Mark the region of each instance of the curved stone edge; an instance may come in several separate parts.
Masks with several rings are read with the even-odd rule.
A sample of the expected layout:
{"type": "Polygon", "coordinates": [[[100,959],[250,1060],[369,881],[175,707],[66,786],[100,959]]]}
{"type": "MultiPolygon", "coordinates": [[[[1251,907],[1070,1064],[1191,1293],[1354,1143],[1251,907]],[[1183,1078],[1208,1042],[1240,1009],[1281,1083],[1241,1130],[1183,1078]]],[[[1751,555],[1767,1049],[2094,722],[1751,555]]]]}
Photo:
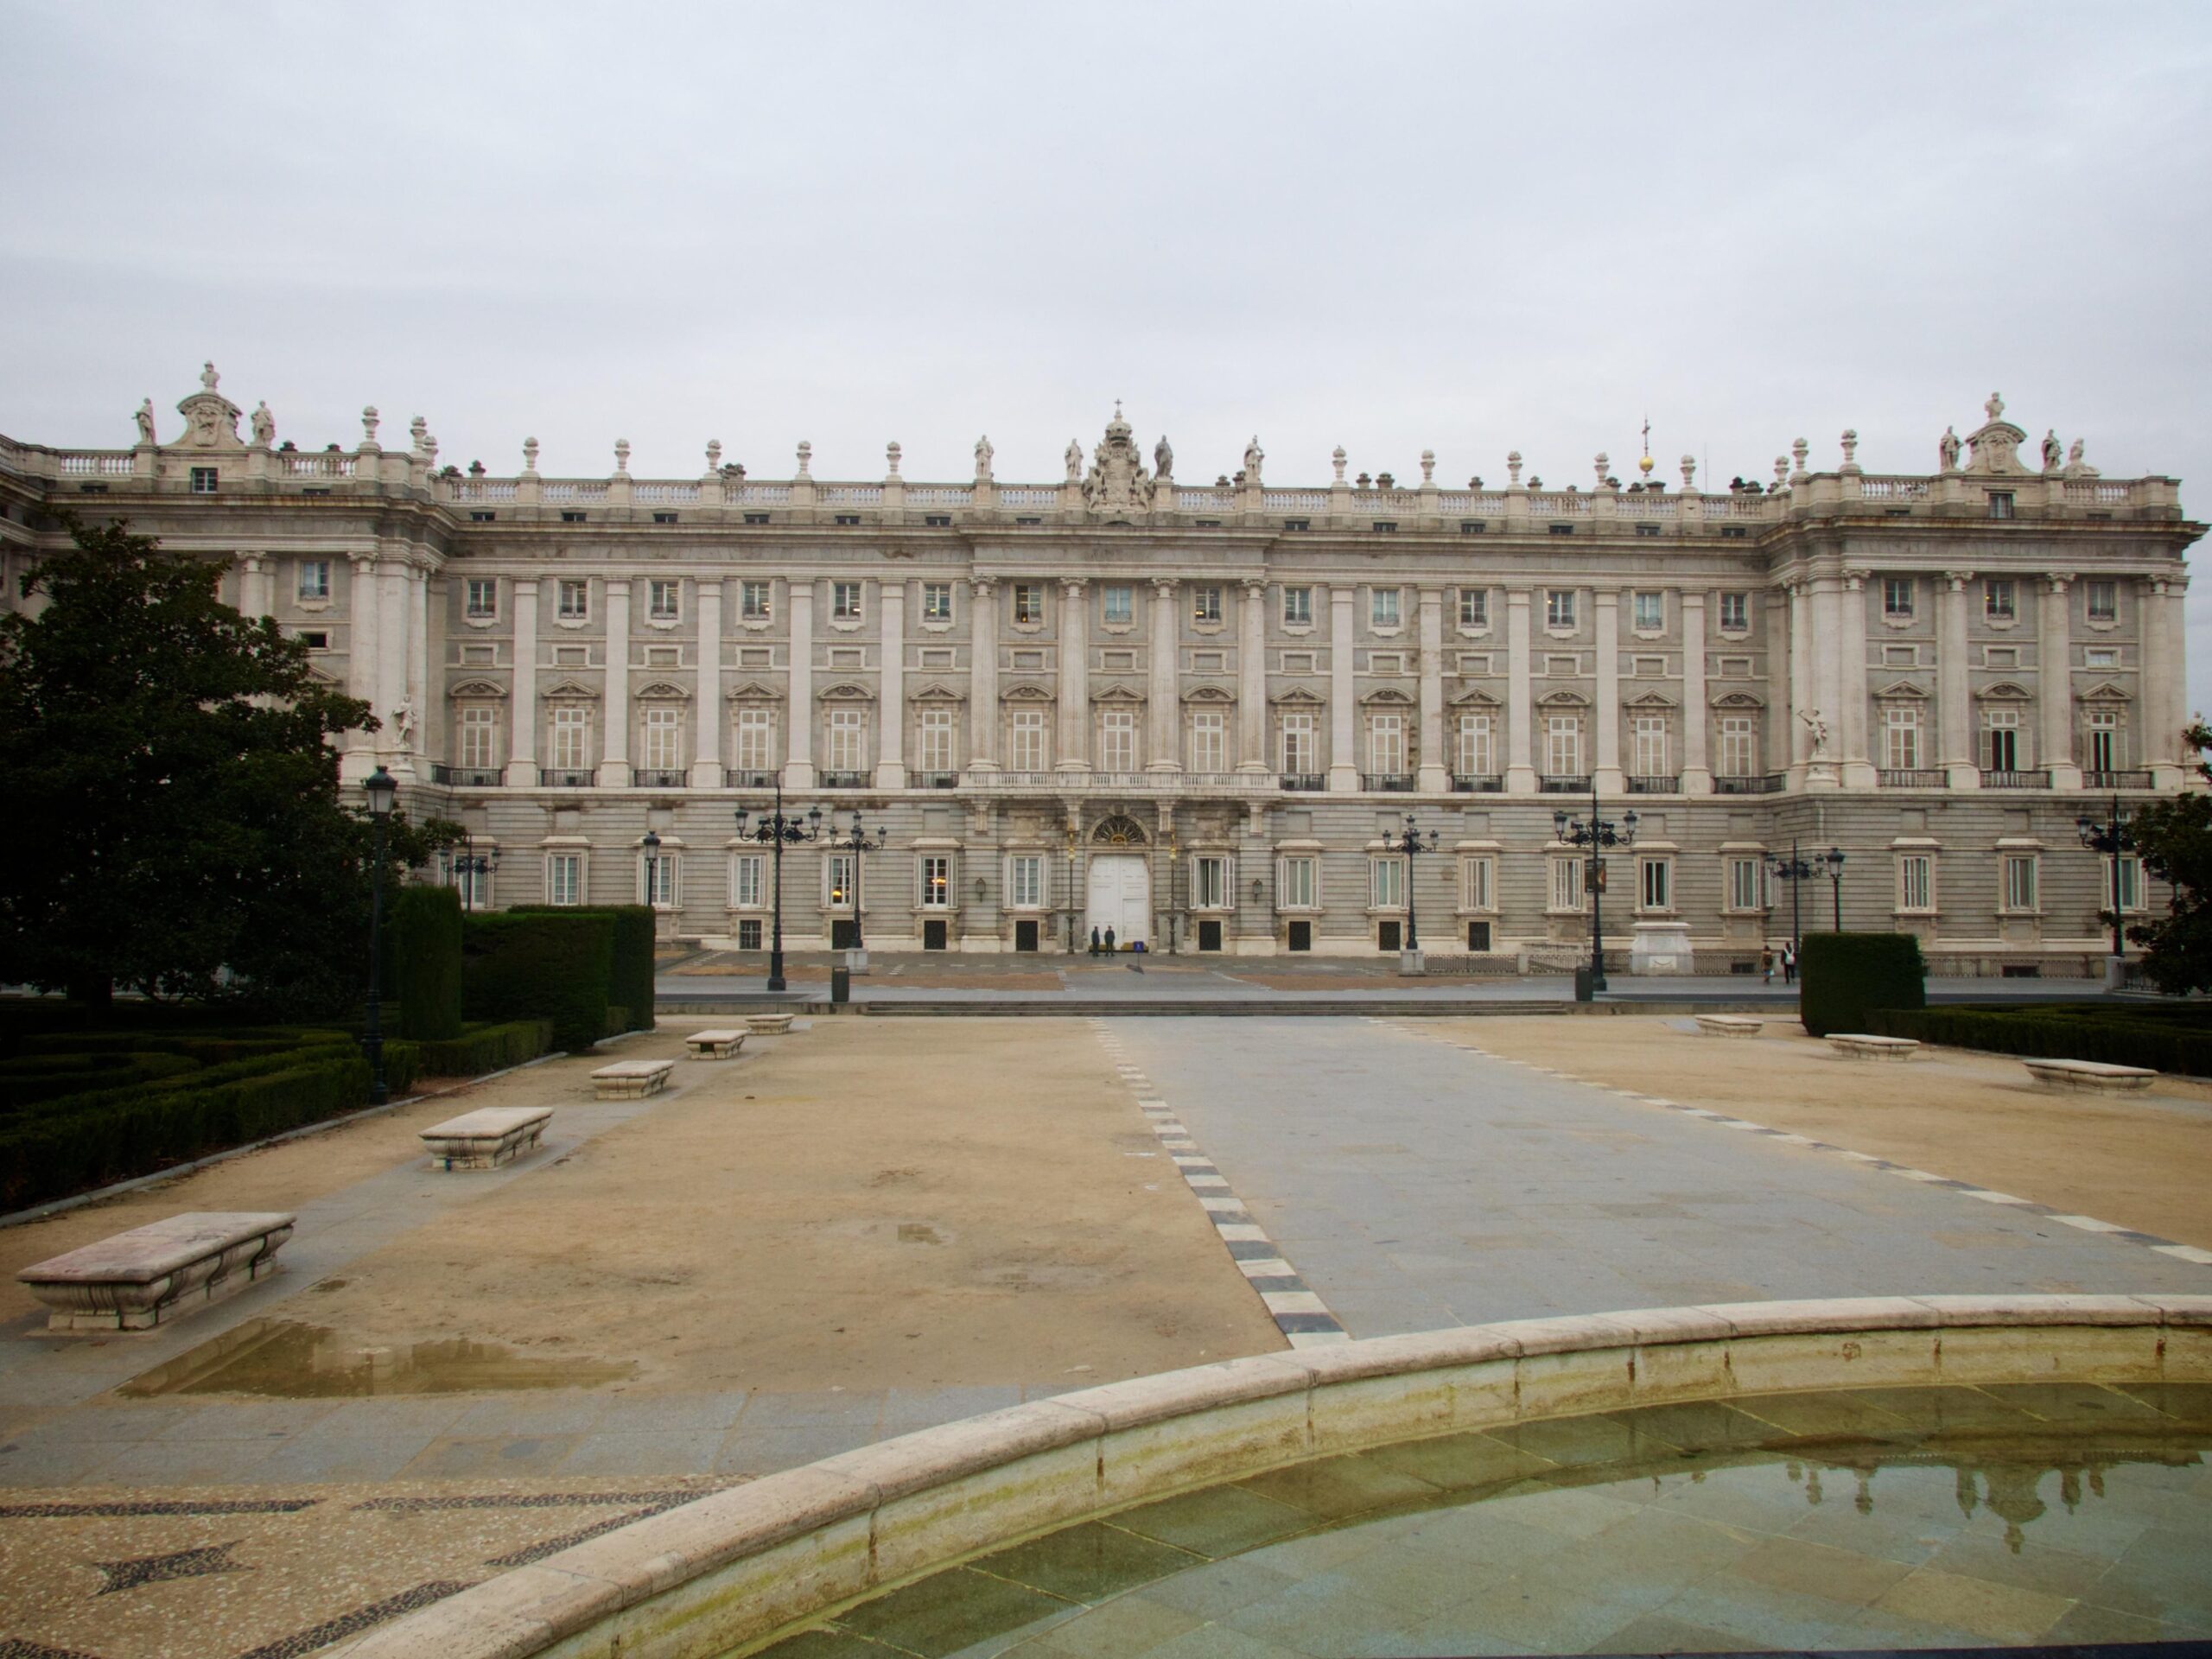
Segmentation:
{"type": "Polygon", "coordinates": [[[327,1651],[347,1659],[709,1659],[808,1616],[1000,1544],[1154,1497],[1380,1443],[1584,1412],[1796,1389],[2061,1380],[2212,1382],[2212,1296],[1929,1296],[1721,1304],[1507,1322],[1255,1357],[1111,1383],[906,1435],[706,1497],[516,1569],[327,1651]]]}

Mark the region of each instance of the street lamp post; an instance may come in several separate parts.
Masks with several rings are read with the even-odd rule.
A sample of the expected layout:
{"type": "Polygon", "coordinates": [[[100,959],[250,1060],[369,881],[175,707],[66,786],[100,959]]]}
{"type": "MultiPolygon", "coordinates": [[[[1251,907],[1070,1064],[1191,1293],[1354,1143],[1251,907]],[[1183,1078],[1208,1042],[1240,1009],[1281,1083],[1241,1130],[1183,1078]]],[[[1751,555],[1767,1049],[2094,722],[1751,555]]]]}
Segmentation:
{"type": "Polygon", "coordinates": [[[1168,953],[1172,956],[1177,954],[1177,897],[1179,846],[1173,831],[1171,828],[1166,849],[1168,868],[1168,877],[1166,916],[1168,940],[1168,953]]]}
{"type": "Polygon", "coordinates": [[[1563,810],[1555,810],[1554,816],[1555,836],[1567,845],[1587,849],[1586,887],[1592,904],[1591,957],[1591,989],[1594,993],[1608,989],[1603,959],[1602,895],[1605,885],[1604,848],[1633,846],[1640,817],[1632,808],[1618,823],[1601,818],[1599,798],[1593,780],[1587,821],[1572,817],[1563,810]]]}
{"type": "Polygon", "coordinates": [[[656,832],[649,829],[640,840],[639,845],[645,858],[645,903],[654,918],[656,938],[658,931],[658,913],[661,887],[659,874],[661,839],[656,832]]]}
{"type": "Polygon", "coordinates": [[[1406,938],[1401,951],[1401,974],[1421,972],[1414,874],[1417,858],[1421,853],[1436,851],[1438,838],[1437,831],[1420,832],[1414,813],[1406,813],[1403,830],[1386,838],[1385,844],[1405,857],[1405,900],[1407,918],[1406,938]]]}
{"type": "Polygon", "coordinates": [[[2123,902],[2121,855],[2134,847],[2126,814],[2122,811],[2115,794],[2111,798],[2106,822],[2102,825],[2085,816],[2077,817],[2077,830],[2083,848],[2109,857],[2112,873],[2110,886],[2112,941],[2111,956],[2113,969],[2108,982],[2118,982],[2120,964],[2124,962],[2123,902]]]}
{"type": "Polygon", "coordinates": [[[499,868],[499,853],[496,845],[486,854],[477,854],[474,849],[473,835],[465,836],[460,853],[448,852],[445,861],[450,876],[458,878],[464,900],[464,908],[472,912],[480,907],[477,902],[481,887],[499,868]]]}
{"type": "Polygon", "coordinates": [[[841,837],[836,832],[833,818],[829,845],[833,849],[855,854],[853,909],[854,914],[853,945],[848,955],[848,967],[850,971],[866,972],[866,962],[863,925],[864,893],[864,856],[867,852],[883,849],[887,843],[887,835],[879,824],[872,837],[863,826],[860,811],[855,808],[849,831],[841,837]]]}
{"type": "Polygon", "coordinates": [[[1835,931],[1840,932],[1840,880],[1845,855],[1833,845],[1825,855],[1815,855],[1810,860],[1799,856],[1799,844],[1793,839],[1789,859],[1770,858],[1767,870],[1773,880],[1789,882],[1792,896],[1792,951],[1802,951],[1802,917],[1799,884],[1824,876],[1831,880],[1834,893],[1835,931]]]}
{"type": "Polygon", "coordinates": [[[1832,846],[1825,856],[1827,874],[1832,885],[1833,930],[1839,933],[1842,931],[1840,921],[1840,874],[1847,856],[1839,849],[1832,846]]]}
{"type": "Polygon", "coordinates": [[[390,1096],[385,1073],[380,1003],[380,928],[388,822],[396,806],[397,783],[380,764],[363,782],[368,810],[374,828],[372,875],[372,910],[369,949],[370,963],[363,1047],[372,1071],[368,1099],[372,1105],[383,1105],[390,1096]]]}
{"type": "Polygon", "coordinates": [[[779,780],[775,787],[773,811],[762,817],[757,824],[749,824],[750,812],[741,807],[735,813],[738,837],[773,846],[772,940],[767,989],[774,993],[785,990],[783,919],[781,902],[781,866],[784,846],[818,840],[822,814],[818,808],[810,809],[804,827],[798,818],[784,814],[779,780]]]}
{"type": "Polygon", "coordinates": [[[1067,950],[1070,955],[1077,954],[1078,948],[1079,918],[1081,913],[1077,890],[1077,830],[1072,823],[1065,827],[1067,916],[1067,950]]]}

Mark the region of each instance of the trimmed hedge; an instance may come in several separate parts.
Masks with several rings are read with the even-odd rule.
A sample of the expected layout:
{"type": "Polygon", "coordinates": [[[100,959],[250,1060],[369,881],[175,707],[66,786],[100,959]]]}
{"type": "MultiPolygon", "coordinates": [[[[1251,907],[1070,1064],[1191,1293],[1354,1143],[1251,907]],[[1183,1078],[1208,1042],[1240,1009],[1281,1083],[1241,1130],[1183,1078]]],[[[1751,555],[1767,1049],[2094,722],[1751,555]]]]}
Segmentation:
{"type": "Polygon", "coordinates": [[[1804,938],[1801,957],[1801,1019],[1807,1032],[1818,1038],[1837,1032],[1872,1032],[1872,1014],[1877,1009],[1919,1009],[1925,1006],[1924,966],[1916,938],[1908,933],[1815,933],[1804,938]]]}
{"type": "Polygon", "coordinates": [[[612,1028],[608,1034],[635,1029],[654,1029],[656,923],[654,910],[646,906],[524,906],[513,907],[508,913],[599,914],[614,917],[615,925],[608,992],[609,1002],[625,1010],[625,1024],[612,1028]]]}
{"type": "Polygon", "coordinates": [[[408,884],[396,893],[386,925],[383,973],[388,1014],[395,1017],[395,1028],[416,1040],[448,1040],[461,1034],[463,1014],[462,957],[463,921],[458,895],[452,887],[408,884]]]}
{"type": "Polygon", "coordinates": [[[544,1019],[472,1027],[453,1039],[420,1044],[422,1076],[476,1076],[523,1064],[548,1052],[552,1047],[552,1022],[544,1019]]]}
{"type": "Polygon", "coordinates": [[[2139,1017],[2137,1009],[2114,1009],[2102,1015],[2068,1008],[2049,1009],[2029,1006],[2014,1008],[1931,1008],[1875,1012],[1868,1029],[1878,1033],[1973,1049],[2032,1057],[2079,1059],[2145,1067],[2177,1075],[2212,1077],[2212,1033],[2190,1028],[2196,1022],[2139,1017]]]}
{"type": "Polygon", "coordinates": [[[93,1090],[143,1084],[200,1071],[200,1062],[180,1054],[153,1052],[32,1055],[0,1063],[0,1111],[93,1090]]]}
{"type": "Polygon", "coordinates": [[[605,1033],[615,922],[607,910],[501,911],[464,918],[464,982],[467,1014],[473,1021],[551,1020],[553,1046],[576,1053],[588,1049],[605,1033]]]}

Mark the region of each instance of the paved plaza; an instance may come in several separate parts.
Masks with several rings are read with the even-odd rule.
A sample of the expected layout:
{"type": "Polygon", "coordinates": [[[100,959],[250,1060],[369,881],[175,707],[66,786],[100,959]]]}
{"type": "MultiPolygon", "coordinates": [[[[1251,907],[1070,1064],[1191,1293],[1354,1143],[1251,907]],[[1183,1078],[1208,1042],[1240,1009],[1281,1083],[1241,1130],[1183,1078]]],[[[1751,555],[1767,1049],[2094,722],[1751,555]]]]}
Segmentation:
{"type": "MultiPolygon", "coordinates": [[[[2016,1061],[1948,1051],[1906,1068],[1853,1066],[1797,1036],[1722,1044],[1669,1014],[1604,1017],[814,1020],[727,1063],[681,1063],[671,1092],[639,1102],[593,1103],[588,1057],[558,1060],[0,1235],[0,1651],[129,1658],[295,1655],[692,1494],[909,1430],[1102,1381],[1281,1346],[1517,1317],[1699,1301],[1900,1292],[2202,1291],[2212,1283],[2212,1204],[2185,1180],[2212,1147],[2212,1088],[2167,1081],[2146,1098],[2082,1103],[2024,1088],[2016,1061]],[[45,1337],[16,1268],[163,1213],[281,1206],[300,1213],[285,1273],[190,1320],[142,1337],[65,1340],[45,1337]],[[447,1176],[426,1168],[415,1134],[466,1106],[536,1103],[556,1107],[544,1147],[497,1172],[447,1176]]],[[[678,1054],[681,1023],[615,1046],[622,1058],[678,1054]]]]}

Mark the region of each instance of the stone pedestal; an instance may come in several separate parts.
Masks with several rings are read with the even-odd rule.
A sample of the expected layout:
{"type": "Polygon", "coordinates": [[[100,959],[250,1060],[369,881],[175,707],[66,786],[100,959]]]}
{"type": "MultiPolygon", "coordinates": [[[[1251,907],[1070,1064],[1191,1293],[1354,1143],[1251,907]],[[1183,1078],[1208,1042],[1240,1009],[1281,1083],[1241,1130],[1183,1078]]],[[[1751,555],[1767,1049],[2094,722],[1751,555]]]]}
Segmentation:
{"type": "Polygon", "coordinates": [[[1424,954],[1421,950],[1402,949],[1399,954],[1399,974],[1402,976],[1424,976],[1426,972],[1424,954]]]}
{"type": "Polygon", "coordinates": [[[1640,921],[1635,924],[1631,943],[1630,973],[1638,976],[1691,974],[1695,969],[1688,923],[1678,920],[1640,921]]]}

